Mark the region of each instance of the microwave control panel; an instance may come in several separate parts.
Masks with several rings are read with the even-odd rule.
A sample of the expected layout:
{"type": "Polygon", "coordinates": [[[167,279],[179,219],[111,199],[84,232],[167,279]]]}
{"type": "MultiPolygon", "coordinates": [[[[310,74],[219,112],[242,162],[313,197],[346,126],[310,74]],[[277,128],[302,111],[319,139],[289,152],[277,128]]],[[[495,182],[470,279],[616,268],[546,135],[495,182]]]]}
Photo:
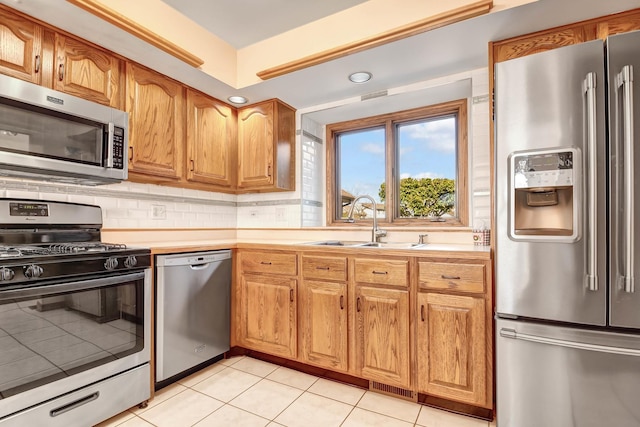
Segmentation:
{"type": "Polygon", "coordinates": [[[124,129],[119,127],[114,127],[113,138],[113,154],[112,152],[113,160],[113,167],[116,169],[124,169],[124,129]]]}
{"type": "Polygon", "coordinates": [[[574,170],[574,151],[563,151],[551,152],[547,151],[545,152],[533,152],[514,155],[512,158],[512,164],[514,176],[514,188],[561,187],[573,186],[575,181],[574,170]]]}

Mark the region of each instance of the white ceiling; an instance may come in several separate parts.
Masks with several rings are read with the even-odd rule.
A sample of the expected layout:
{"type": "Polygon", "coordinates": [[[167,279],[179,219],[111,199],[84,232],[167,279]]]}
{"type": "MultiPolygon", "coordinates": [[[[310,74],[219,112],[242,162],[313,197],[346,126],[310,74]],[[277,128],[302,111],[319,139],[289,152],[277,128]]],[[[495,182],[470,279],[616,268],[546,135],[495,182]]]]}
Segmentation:
{"type": "Polygon", "coordinates": [[[239,49],[349,8],[368,0],[192,0],[162,0],[167,4],[234,47],[239,49]]]}
{"type": "MultiPolygon", "coordinates": [[[[109,49],[222,100],[231,95],[239,94],[248,98],[252,103],[271,98],[279,98],[298,109],[311,109],[318,106],[379,91],[396,88],[485,67],[488,63],[488,41],[498,40],[604,15],[640,7],[640,0],[541,0],[518,7],[481,16],[315,66],[274,78],[239,90],[229,86],[127,33],[62,0],[0,0],[3,3],[109,49]],[[360,70],[367,70],[373,73],[373,79],[368,83],[356,85],[348,81],[347,74],[360,70]]],[[[254,24],[248,21],[244,27],[237,29],[238,33],[250,31],[254,24]]],[[[399,95],[392,100],[400,106],[403,97],[399,95]]],[[[303,0],[309,3],[322,3],[327,0],[303,0]]],[[[283,15],[288,17],[288,11],[272,8],[283,15]]],[[[207,4],[208,0],[199,0],[193,3],[207,4]]],[[[363,109],[374,103],[361,103],[363,109]]],[[[268,0],[253,0],[259,3],[268,0]]],[[[207,16],[203,10],[200,16],[207,16]]]]}

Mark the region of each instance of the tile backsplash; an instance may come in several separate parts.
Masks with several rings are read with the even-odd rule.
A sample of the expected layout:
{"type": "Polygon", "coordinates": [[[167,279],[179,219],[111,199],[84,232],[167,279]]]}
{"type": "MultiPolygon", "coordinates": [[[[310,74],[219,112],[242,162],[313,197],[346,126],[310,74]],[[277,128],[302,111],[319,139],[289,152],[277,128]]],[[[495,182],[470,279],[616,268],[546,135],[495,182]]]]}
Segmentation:
{"type": "Polygon", "coordinates": [[[108,229],[131,228],[237,228],[237,196],[233,195],[128,182],[94,187],[5,178],[0,180],[0,196],[30,199],[50,200],[99,205],[103,211],[103,227],[108,229]]]}

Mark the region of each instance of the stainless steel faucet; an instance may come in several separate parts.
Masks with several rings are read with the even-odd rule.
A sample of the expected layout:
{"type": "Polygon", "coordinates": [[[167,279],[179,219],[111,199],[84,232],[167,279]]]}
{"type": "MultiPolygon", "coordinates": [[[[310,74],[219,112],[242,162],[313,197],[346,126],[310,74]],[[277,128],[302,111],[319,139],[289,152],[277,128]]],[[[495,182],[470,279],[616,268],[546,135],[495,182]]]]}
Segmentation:
{"type": "Polygon", "coordinates": [[[379,238],[386,236],[387,234],[386,230],[379,229],[377,225],[377,205],[375,200],[371,196],[367,195],[358,195],[354,200],[349,211],[348,216],[346,221],[353,223],[355,220],[353,217],[353,212],[356,204],[359,200],[364,198],[370,200],[373,206],[373,224],[372,231],[371,242],[379,242],[379,238]]]}

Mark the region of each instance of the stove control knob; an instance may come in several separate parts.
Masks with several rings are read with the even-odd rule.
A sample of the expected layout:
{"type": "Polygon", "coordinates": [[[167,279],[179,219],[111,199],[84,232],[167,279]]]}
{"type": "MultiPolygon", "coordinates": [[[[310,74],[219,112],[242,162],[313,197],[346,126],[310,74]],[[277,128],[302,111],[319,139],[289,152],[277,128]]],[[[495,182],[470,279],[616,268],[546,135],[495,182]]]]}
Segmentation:
{"type": "Polygon", "coordinates": [[[39,278],[42,274],[43,272],[43,268],[37,265],[33,264],[32,265],[26,266],[24,269],[24,276],[29,279],[39,278]]]}
{"type": "Polygon", "coordinates": [[[107,259],[104,264],[105,269],[110,270],[111,270],[115,269],[118,265],[118,259],[115,257],[111,257],[107,259]]]}
{"type": "Polygon", "coordinates": [[[137,264],[137,259],[135,256],[131,255],[127,257],[124,262],[125,267],[130,268],[135,267],[137,264]]]}
{"type": "Polygon", "coordinates": [[[3,268],[0,268],[0,281],[7,281],[12,280],[15,274],[13,270],[5,267],[1,267],[3,268]]]}

